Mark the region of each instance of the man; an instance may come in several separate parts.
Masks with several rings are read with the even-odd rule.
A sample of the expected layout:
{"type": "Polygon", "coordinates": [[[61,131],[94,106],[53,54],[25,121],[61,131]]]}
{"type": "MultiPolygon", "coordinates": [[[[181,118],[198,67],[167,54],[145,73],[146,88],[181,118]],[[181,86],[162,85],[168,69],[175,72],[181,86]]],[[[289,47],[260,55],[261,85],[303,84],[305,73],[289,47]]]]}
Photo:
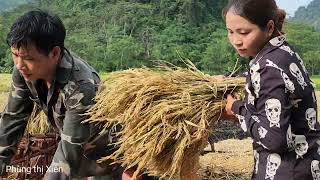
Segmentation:
{"type": "MultiPolygon", "coordinates": [[[[15,154],[19,141],[23,135],[26,128],[28,118],[30,117],[35,102],[47,114],[48,120],[55,129],[61,138],[51,164],[46,173],[45,179],[55,180],[64,179],[71,179],[71,177],[85,177],[95,175],[101,175],[111,173],[118,169],[111,166],[102,166],[95,161],[99,156],[104,154],[104,152],[97,151],[92,154],[97,157],[91,159],[89,155],[84,156],[84,147],[94,147],[93,145],[88,146],[88,142],[96,138],[101,129],[87,123],[81,122],[88,117],[83,115],[94,103],[93,99],[98,89],[100,80],[98,75],[94,69],[81,59],[70,54],[68,50],[64,47],[64,42],[66,34],[65,28],[61,20],[56,16],[40,10],[28,12],[19,18],[13,25],[7,37],[7,42],[11,49],[12,57],[15,64],[12,77],[12,84],[8,102],[0,120],[0,159],[1,175],[5,173],[6,167],[10,162],[11,157],[15,154]]],[[[108,149],[106,145],[99,150],[108,149]]],[[[108,138],[104,138],[106,143],[108,138]]]]}

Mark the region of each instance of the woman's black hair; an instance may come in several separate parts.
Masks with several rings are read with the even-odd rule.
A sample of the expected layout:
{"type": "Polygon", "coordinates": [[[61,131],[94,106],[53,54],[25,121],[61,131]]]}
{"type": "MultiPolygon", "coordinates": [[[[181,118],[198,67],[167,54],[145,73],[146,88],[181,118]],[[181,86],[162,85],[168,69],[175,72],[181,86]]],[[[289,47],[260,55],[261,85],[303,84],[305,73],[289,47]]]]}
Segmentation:
{"type": "Polygon", "coordinates": [[[267,28],[267,23],[268,25],[269,20],[273,20],[275,25],[276,29],[281,32],[284,21],[286,14],[284,10],[278,8],[276,3],[275,0],[229,0],[229,1],[228,5],[224,8],[222,13],[224,18],[229,10],[231,10],[238,15],[248,20],[252,23],[257,25],[258,26],[263,30],[267,28]]]}

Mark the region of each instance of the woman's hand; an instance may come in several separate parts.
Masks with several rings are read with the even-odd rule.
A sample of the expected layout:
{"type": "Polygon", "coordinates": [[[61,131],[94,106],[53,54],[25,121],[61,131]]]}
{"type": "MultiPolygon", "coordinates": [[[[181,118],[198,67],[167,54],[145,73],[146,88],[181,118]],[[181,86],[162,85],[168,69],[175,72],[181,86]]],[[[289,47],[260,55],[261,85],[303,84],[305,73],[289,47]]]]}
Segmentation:
{"type": "Polygon", "coordinates": [[[224,109],[222,114],[221,119],[225,120],[229,120],[234,122],[238,122],[238,121],[234,114],[232,110],[232,106],[233,104],[236,100],[230,95],[228,95],[226,100],[226,104],[225,109],[224,109]]]}
{"type": "Polygon", "coordinates": [[[226,77],[223,75],[214,75],[216,76],[211,76],[212,80],[217,81],[215,82],[220,82],[224,81],[226,77]]]}
{"type": "Polygon", "coordinates": [[[226,115],[234,116],[234,114],[232,110],[232,106],[235,101],[237,101],[232,97],[233,96],[229,94],[228,96],[227,94],[227,97],[225,109],[226,115]]]}
{"type": "Polygon", "coordinates": [[[224,81],[226,77],[223,75],[216,75],[212,76],[207,74],[205,74],[206,79],[209,81],[219,82],[223,82],[224,81]]]}

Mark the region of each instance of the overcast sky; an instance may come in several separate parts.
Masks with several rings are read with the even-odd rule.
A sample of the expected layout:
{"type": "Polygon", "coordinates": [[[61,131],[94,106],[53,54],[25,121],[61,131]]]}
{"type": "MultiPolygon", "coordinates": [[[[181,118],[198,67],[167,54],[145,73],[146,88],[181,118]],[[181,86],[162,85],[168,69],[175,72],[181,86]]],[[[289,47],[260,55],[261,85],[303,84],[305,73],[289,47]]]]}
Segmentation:
{"type": "Polygon", "coordinates": [[[278,6],[282,9],[286,10],[286,12],[287,12],[289,16],[294,16],[294,12],[299,8],[297,7],[304,6],[305,6],[309,4],[312,0],[276,0],[278,6]]]}

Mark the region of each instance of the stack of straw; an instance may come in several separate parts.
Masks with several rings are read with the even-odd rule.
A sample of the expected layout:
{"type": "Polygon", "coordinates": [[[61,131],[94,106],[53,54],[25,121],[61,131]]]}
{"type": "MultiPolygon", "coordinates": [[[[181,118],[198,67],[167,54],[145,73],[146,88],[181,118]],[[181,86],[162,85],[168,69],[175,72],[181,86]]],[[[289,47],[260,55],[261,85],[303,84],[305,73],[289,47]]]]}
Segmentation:
{"type": "Polygon", "coordinates": [[[102,162],[111,160],[127,168],[135,168],[134,179],[141,173],[146,171],[152,175],[167,179],[196,179],[195,175],[198,169],[198,164],[200,152],[205,144],[212,127],[219,119],[224,108],[225,104],[224,100],[227,94],[237,95],[241,94],[244,86],[244,78],[226,78],[222,81],[219,81],[214,77],[206,75],[196,69],[192,64],[187,68],[171,67],[165,66],[154,69],[143,68],[135,69],[112,73],[104,84],[106,88],[96,96],[97,103],[89,112],[90,118],[86,121],[92,123],[103,124],[106,130],[113,125],[118,123],[124,126],[120,133],[119,148],[111,156],[103,157],[98,162],[102,162]]]}

